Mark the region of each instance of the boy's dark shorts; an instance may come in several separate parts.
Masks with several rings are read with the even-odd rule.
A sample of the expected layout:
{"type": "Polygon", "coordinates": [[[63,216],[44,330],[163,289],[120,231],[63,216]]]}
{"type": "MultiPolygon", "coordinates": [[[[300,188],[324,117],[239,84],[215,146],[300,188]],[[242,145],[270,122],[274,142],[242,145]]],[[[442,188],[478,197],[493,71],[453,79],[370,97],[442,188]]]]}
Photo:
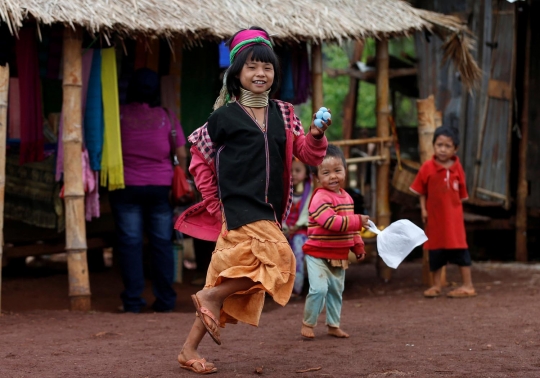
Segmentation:
{"type": "Polygon", "coordinates": [[[429,261],[430,271],[433,272],[438,270],[449,263],[451,264],[455,264],[459,266],[471,266],[471,259],[470,254],[468,249],[440,249],[436,250],[429,250],[429,261]]]}

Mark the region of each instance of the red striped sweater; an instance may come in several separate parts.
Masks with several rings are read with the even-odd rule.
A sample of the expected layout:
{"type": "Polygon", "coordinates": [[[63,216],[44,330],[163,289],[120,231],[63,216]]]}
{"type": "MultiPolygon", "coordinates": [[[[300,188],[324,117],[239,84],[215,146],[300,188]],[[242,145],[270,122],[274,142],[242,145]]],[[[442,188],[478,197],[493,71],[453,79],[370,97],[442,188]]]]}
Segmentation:
{"type": "Polygon", "coordinates": [[[349,250],[354,244],[354,237],[362,228],[362,223],[361,216],[354,213],[354,202],[350,195],[342,189],[339,194],[322,188],[318,188],[314,192],[309,207],[308,240],[305,245],[305,253],[319,258],[338,259],[347,259],[349,250]]]}

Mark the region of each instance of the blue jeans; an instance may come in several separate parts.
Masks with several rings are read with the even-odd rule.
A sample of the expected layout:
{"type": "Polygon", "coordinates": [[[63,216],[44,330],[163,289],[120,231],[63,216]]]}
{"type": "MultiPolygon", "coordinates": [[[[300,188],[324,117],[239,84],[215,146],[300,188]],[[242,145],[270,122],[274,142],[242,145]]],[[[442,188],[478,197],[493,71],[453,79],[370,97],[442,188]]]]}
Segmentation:
{"type": "Polygon", "coordinates": [[[304,272],[304,253],[302,249],[303,246],[308,239],[307,235],[301,234],[296,234],[291,238],[290,242],[291,248],[293,252],[296,259],[296,273],[293,290],[293,293],[300,295],[302,293],[304,282],[305,273],[304,272]]]}
{"type": "Polygon", "coordinates": [[[342,267],[332,267],[326,259],[317,258],[309,255],[305,255],[305,259],[307,268],[310,288],[305,303],[303,323],[308,326],[312,327],[316,326],[318,318],[326,303],[326,325],[333,327],[339,327],[342,304],[342,294],[344,289],[345,271],[342,267]]]}
{"type": "Polygon", "coordinates": [[[172,221],[172,209],[169,203],[169,186],[126,186],[126,188],[109,192],[109,198],[116,226],[116,247],[114,251],[119,257],[124,287],[121,297],[124,307],[124,311],[133,312],[139,312],[146,306],[146,302],[141,296],[145,286],[145,280],[143,268],[143,239],[145,230],[149,241],[151,256],[151,261],[150,265],[153,291],[155,298],[152,308],[156,311],[169,311],[174,308],[176,300],[176,292],[172,286],[174,275],[174,267],[172,237],[173,228],[172,221]]]}

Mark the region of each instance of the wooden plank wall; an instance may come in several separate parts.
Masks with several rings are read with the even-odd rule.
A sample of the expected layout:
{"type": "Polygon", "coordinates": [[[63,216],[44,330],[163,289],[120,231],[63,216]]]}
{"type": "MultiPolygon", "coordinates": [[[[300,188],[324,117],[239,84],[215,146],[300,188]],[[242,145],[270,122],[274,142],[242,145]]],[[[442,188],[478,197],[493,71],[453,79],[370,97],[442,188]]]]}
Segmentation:
{"type": "Polygon", "coordinates": [[[483,43],[488,47],[492,45],[490,70],[483,76],[490,75],[487,87],[487,107],[479,122],[481,142],[477,156],[479,156],[477,171],[476,192],[471,193],[473,199],[478,199],[501,205],[508,208],[510,204],[509,197],[509,187],[511,148],[511,131],[514,120],[513,116],[515,64],[516,48],[515,5],[504,0],[492,0],[492,39],[483,43]]]}
{"type": "MultiPolygon", "coordinates": [[[[418,57],[420,58],[418,64],[418,81],[420,98],[426,98],[432,94],[435,96],[435,102],[437,110],[443,111],[443,125],[452,126],[456,128],[460,128],[462,88],[459,77],[453,65],[449,62],[442,64],[442,57],[441,50],[443,42],[440,38],[435,35],[427,35],[422,32],[415,33],[415,45],[418,57]]],[[[464,17],[467,17],[466,13],[470,0],[456,0],[452,1],[438,0],[418,0],[414,6],[424,9],[431,10],[446,14],[458,14],[464,17]]]]}
{"type": "Polygon", "coordinates": [[[458,153],[465,170],[469,195],[473,190],[474,183],[479,184],[484,193],[495,192],[496,197],[481,197],[478,201],[484,203],[487,199],[491,204],[508,205],[508,182],[509,176],[511,115],[513,98],[512,49],[514,42],[513,5],[505,0],[457,0],[453,1],[435,0],[418,0],[413,4],[418,7],[443,13],[457,15],[464,19],[476,37],[476,49],[473,53],[484,73],[479,89],[467,93],[462,87],[459,75],[449,63],[441,65],[442,53],[441,49],[442,41],[433,35],[428,43],[423,33],[416,33],[415,43],[419,60],[418,75],[420,97],[424,98],[431,94],[435,95],[437,109],[443,112],[443,124],[459,128],[461,143],[458,153]],[[483,134],[481,153],[478,157],[479,137],[483,134]],[[485,123],[485,132],[482,133],[481,125],[485,123]],[[478,162],[482,162],[481,169],[477,169],[478,162]],[[491,93],[489,105],[487,99],[491,93]],[[502,101],[502,106],[496,102],[502,101]]]}
{"type": "Polygon", "coordinates": [[[464,105],[462,111],[462,118],[460,124],[460,133],[462,140],[462,144],[460,154],[460,158],[466,174],[467,186],[470,192],[473,185],[474,177],[474,171],[476,164],[476,152],[478,147],[479,127],[484,111],[486,105],[492,49],[492,4],[492,0],[475,1],[469,8],[471,11],[469,26],[476,37],[476,49],[473,53],[480,67],[484,73],[479,88],[471,92],[464,92],[464,105]]]}

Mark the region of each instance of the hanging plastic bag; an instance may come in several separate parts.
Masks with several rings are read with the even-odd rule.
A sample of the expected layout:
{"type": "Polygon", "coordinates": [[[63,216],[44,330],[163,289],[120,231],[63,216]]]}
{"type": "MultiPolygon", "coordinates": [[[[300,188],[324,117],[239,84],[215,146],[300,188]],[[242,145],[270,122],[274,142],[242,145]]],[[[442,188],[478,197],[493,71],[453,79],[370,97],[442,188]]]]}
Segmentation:
{"type": "Polygon", "coordinates": [[[370,220],[368,229],[377,235],[377,249],[379,254],[387,266],[396,269],[399,265],[412,250],[418,246],[426,242],[428,239],[423,230],[410,221],[405,219],[401,219],[391,224],[382,231],[378,229],[374,223],[370,220]]]}

